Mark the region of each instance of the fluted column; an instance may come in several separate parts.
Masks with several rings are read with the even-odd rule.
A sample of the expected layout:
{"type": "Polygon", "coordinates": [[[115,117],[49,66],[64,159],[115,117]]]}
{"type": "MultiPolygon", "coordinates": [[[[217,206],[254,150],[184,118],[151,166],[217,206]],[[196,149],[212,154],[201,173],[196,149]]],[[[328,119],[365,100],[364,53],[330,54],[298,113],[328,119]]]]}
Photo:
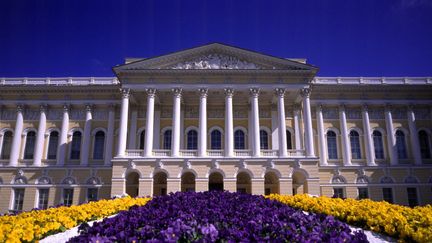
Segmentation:
{"type": "Polygon", "coordinates": [[[199,118],[199,127],[198,148],[198,155],[199,157],[203,157],[207,155],[207,101],[208,89],[206,88],[201,88],[203,89],[199,89],[200,97],[199,118]]]}
{"type": "Polygon", "coordinates": [[[284,99],[285,89],[281,88],[276,88],[275,91],[276,96],[277,94],[277,98],[278,104],[277,102],[278,115],[279,145],[279,156],[282,157],[287,157],[287,146],[286,127],[286,123],[285,108],[284,99]]]}
{"type": "Polygon", "coordinates": [[[293,112],[294,127],[295,145],[295,149],[297,150],[301,150],[302,148],[302,140],[300,124],[300,109],[299,105],[294,105],[293,112]]]}
{"type": "Polygon", "coordinates": [[[44,141],[46,128],[46,105],[41,105],[40,108],[40,116],[39,123],[36,140],[34,158],[33,165],[36,166],[40,166],[42,161],[42,157],[44,145],[44,141]]]}
{"type": "Polygon", "coordinates": [[[258,99],[260,90],[257,88],[251,88],[250,90],[251,100],[251,104],[253,127],[253,132],[254,136],[253,143],[254,143],[253,150],[253,154],[251,154],[255,157],[261,156],[260,139],[260,134],[259,113],[259,104],[258,99]]]}
{"type": "Polygon", "coordinates": [[[420,147],[417,130],[415,122],[415,114],[412,106],[409,106],[408,109],[407,114],[408,118],[408,122],[410,134],[411,150],[413,155],[414,161],[416,165],[420,165],[422,164],[422,160],[421,156],[420,147]]]}
{"type": "Polygon", "coordinates": [[[110,165],[113,154],[113,143],[114,139],[115,113],[115,107],[112,103],[109,108],[108,119],[107,137],[106,144],[104,159],[104,165],[110,165]]]}
{"type": "Polygon", "coordinates": [[[130,93],[130,89],[123,89],[121,90],[122,94],[122,101],[121,105],[120,124],[119,133],[118,140],[119,138],[117,152],[117,157],[124,157],[125,155],[126,149],[127,133],[128,119],[129,99],[130,93]]]}
{"type": "Polygon", "coordinates": [[[392,117],[391,108],[390,106],[386,106],[385,111],[385,121],[386,125],[387,139],[388,151],[390,159],[390,164],[393,165],[397,165],[398,163],[398,159],[397,157],[395,145],[396,145],[396,141],[394,133],[394,129],[392,117]]]}
{"type": "Polygon", "coordinates": [[[21,105],[17,105],[17,116],[16,121],[14,134],[12,142],[11,152],[10,157],[9,166],[17,166],[20,152],[21,142],[23,127],[23,106],[21,105]]]}
{"type": "Polygon", "coordinates": [[[144,155],[145,157],[149,157],[153,155],[152,153],[153,151],[153,138],[154,132],[153,134],[154,126],[154,110],[155,96],[156,90],[154,89],[147,89],[147,104],[146,121],[145,140],[144,151],[144,155]]]}
{"type": "Polygon", "coordinates": [[[373,144],[372,133],[370,125],[370,123],[367,105],[363,105],[362,110],[362,118],[363,122],[364,136],[366,151],[366,155],[367,163],[370,167],[376,165],[375,162],[374,148],[373,144]]]}
{"type": "Polygon", "coordinates": [[[171,156],[175,157],[179,157],[180,143],[180,139],[181,107],[181,101],[182,89],[180,88],[174,88],[176,89],[172,89],[173,95],[173,114],[172,127],[172,131],[171,156]]]}
{"type": "Polygon", "coordinates": [[[57,150],[57,165],[62,167],[65,163],[66,148],[67,144],[67,139],[69,127],[69,114],[70,106],[66,104],[64,105],[63,106],[63,110],[62,125],[59,140],[59,144],[57,150]]]}
{"type": "Polygon", "coordinates": [[[320,165],[327,165],[327,155],[325,134],[323,116],[322,112],[323,108],[322,105],[319,105],[316,109],[316,116],[317,124],[319,148],[320,161],[320,165]]]}
{"type": "Polygon", "coordinates": [[[310,97],[311,89],[307,88],[305,88],[301,90],[301,95],[303,99],[303,108],[304,118],[305,138],[305,142],[306,156],[309,157],[315,157],[313,138],[312,121],[311,111],[310,104],[310,97]]]}
{"type": "Polygon", "coordinates": [[[234,90],[230,88],[226,88],[225,91],[225,156],[230,157],[234,156],[234,144],[233,125],[233,105],[232,100],[234,92],[234,90]]]}
{"type": "Polygon", "coordinates": [[[346,106],[342,105],[339,108],[339,113],[340,125],[341,133],[342,151],[343,161],[344,165],[351,165],[351,159],[350,146],[349,141],[347,124],[346,117],[345,107],[346,106]]]}
{"type": "Polygon", "coordinates": [[[88,165],[90,148],[91,146],[91,132],[92,112],[92,106],[88,103],[85,107],[86,111],[85,122],[84,126],[83,139],[82,149],[81,160],[80,165],[84,166],[88,165]]]}

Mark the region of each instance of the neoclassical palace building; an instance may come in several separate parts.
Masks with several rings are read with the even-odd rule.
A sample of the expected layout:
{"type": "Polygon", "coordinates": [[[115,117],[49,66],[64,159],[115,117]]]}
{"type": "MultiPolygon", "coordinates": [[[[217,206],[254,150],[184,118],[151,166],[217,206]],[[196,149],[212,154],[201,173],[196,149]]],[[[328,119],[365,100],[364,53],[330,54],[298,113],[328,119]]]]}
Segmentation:
{"type": "Polygon", "coordinates": [[[412,206],[432,203],[432,77],[316,77],[318,68],[306,63],[306,59],[285,59],[216,43],[151,58],[127,59],[126,63],[113,68],[116,77],[74,78],[0,78],[0,212],[28,210],[61,204],[70,205],[126,194],[133,196],[158,195],[179,191],[225,190],[256,194],[280,193],[285,194],[304,193],[349,198],[368,198],[412,206]]]}

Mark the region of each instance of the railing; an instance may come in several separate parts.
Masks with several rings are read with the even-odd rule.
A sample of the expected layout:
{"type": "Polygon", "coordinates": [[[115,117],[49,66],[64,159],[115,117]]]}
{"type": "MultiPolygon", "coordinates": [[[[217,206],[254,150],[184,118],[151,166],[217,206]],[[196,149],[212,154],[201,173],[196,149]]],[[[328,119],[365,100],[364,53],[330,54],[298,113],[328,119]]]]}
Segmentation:
{"type": "Polygon", "coordinates": [[[234,150],[234,155],[240,157],[244,157],[249,156],[251,155],[251,151],[249,150],[240,149],[238,150],[234,150]]]}
{"type": "Polygon", "coordinates": [[[278,156],[278,150],[261,150],[261,155],[265,157],[274,157],[278,156]]]}
{"type": "Polygon", "coordinates": [[[207,152],[208,156],[213,157],[221,157],[225,154],[223,154],[223,150],[208,150],[207,152]]]}
{"type": "Polygon", "coordinates": [[[197,155],[197,150],[180,150],[180,155],[186,157],[196,157],[197,155]]]}
{"type": "Polygon", "coordinates": [[[404,84],[415,85],[419,85],[432,84],[432,77],[317,77],[312,80],[312,84],[330,84],[328,85],[335,84],[352,84],[357,85],[361,84],[368,85],[399,85],[404,84]]]}
{"type": "Polygon", "coordinates": [[[0,78],[0,86],[5,85],[40,85],[63,86],[70,86],[91,85],[115,85],[120,83],[116,77],[62,77],[52,78],[46,77],[48,78],[0,78]]]}
{"type": "Polygon", "coordinates": [[[288,154],[288,156],[293,157],[305,156],[305,150],[300,150],[290,149],[292,150],[287,150],[288,154]]]}
{"type": "Polygon", "coordinates": [[[143,150],[139,149],[130,149],[126,150],[126,156],[131,157],[139,157],[143,156],[143,150]]]}
{"type": "Polygon", "coordinates": [[[166,157],[170,156],[171,152],[170,150],[153,150],[153,156],[158,157],[166,157]]]}

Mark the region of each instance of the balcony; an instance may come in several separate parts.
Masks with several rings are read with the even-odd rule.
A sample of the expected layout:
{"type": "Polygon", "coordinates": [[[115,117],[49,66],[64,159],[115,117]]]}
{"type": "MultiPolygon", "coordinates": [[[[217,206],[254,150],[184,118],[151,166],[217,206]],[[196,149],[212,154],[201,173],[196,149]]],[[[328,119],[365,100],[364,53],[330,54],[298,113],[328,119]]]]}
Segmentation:
{"type": "MultiPolygon", "coordinates": [[[[127,149],[125,155],[126,157],[133,158],[144,158],[143,152],[145,151],[138,149],[127,149]]],[[[179,157],[190,158],[195,158],[199,157],[197,150],[186,150],[184,149],[179,151],[179,157]]],[[[279,158],[279,150],[261,150],[261,157],[266,158],[279,158]]],[[[247,157],[253,157],[252,150],[241,150],[234,150],[234,157],[244,158],[247,157]]],[[[157,150],[153,150],[153,157],[171,157],[171,150],[155,149],[157,150]]],[[[216,157],[216,158],[225,156],[224,150],[207,150],[207,157],[216,157]]],[[[287,150],[288,157],[305,157],[305,150],[287,150]]]]}

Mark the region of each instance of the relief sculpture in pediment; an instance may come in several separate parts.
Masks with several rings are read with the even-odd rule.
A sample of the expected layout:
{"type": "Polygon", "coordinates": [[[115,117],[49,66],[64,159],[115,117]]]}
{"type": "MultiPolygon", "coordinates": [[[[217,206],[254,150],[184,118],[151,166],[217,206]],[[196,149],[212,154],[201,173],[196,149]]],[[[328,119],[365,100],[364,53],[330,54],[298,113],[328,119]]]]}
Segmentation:
{"type": "Polygon", "coordinates": [[[219,54],[208,54],[210,55],[202,56],[192,60],[179,63],[171,67],[173,69],[261,69],[263,68],[253,63],[241,60],[236,57],[219,54]]]}

